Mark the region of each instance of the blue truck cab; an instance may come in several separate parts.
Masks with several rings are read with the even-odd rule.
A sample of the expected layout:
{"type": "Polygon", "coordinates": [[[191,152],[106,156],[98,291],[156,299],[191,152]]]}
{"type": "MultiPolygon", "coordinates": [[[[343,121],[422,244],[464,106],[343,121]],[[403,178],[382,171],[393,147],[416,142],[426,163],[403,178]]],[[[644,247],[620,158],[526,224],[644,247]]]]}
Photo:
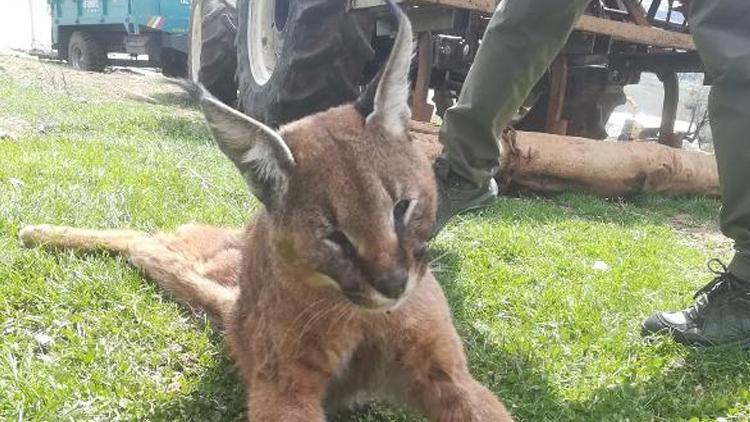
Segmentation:
{"type": "Polygon", "coordinates": [[[190,0],[48,0],[52,16],[52,40],[53,48],[57,49],[59,58],[68,61],[72,66],[84,70],[102,71],[107,62],[107,52],[119,52],[134,55],[148,55],[151,65],[161,66],[164,73],[171,76],[185,76],[187,62],[188,36],[190,21],[190,0]]]}

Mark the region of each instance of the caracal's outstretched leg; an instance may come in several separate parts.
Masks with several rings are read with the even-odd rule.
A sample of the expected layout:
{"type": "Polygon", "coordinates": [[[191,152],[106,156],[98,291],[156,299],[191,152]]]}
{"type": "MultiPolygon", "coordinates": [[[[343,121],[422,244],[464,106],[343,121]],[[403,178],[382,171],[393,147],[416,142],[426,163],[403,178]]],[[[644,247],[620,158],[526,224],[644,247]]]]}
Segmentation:
{"type": "Polygon", "coordinates": [[[25,226],[18,235],[26,247],[40,246],[56,249],[69,249],[85,252],[104,250],[120,254],[136,267],[143,271],[165,289],[187,304],[203,309],[219,322],[223,322],[237,297],[236,277],[239,269],[240,246],[240,231],[193,225],[180,227],[175,235],[161,234],[152,235],[147,233],[129,230],[94,230],[52,225],[25,226]]]}

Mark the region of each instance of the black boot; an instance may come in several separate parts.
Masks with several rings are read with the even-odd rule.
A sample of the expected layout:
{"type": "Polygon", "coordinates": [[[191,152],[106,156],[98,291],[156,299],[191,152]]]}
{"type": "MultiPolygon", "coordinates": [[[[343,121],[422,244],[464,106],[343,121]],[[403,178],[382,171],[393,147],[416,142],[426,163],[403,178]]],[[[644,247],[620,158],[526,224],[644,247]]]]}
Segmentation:
{"type": "Polygon", "coordinates": [[[661,312],[653,314],[643,322],[642,331],[643,336],[659,333],[669,334],[677,341],[683,344],[695,346],[716,346],[723,345],[745,347],[750,347],[750,282],[739,279],[727,271],[726,266],[717,259],[709,261],[709,269],[717,275],[714,280],[699,290],[695,295],[696,302],[685,310],[673,312],[661,312]],[[717,264],[721,270],[714,269],[717,264]]]}
{"type": "Polygon", "coordinates": [[[434,168],[438,190],[438,206],[436,216],[436,222],[431,237],[436,236],[449,220],[453,217],[464,212],[485,207],[494,203],[498,195],[498,186],[494,179],[490,178],[482,186],[477,186],[459,176],[450,169],[448,162],[439,157],[434,164],[434,168]]]}

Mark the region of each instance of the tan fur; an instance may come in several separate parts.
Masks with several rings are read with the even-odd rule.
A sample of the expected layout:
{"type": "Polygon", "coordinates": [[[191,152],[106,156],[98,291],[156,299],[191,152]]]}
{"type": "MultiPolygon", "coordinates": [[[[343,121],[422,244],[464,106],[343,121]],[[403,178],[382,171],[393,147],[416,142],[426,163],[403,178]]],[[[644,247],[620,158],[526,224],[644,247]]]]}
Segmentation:
{"type": "MultiPolygon", "coordinates": [[[[288,217],[280,231],[269,214],[262,213],[242,232],[203,226],[181,226],[174,235],[151,235],[130,231],[98,231],[52,226],[28,226],[19,235],[27,246],[37,245],[84,250],[107,249],[121,254],[170,292],[193,306],[203,307],[223,324],[232,355],[248,388],[248,415],[252,421],[323,421],[327,413],[370,398],[384,398],[416,407],[434,421],[502,421],[511,419],[500,402],[470,376],[461,343],[454,328],[445,297],[429,270],[424,268],[408,297],[395,309],[371,310],[352,304],[319,273],[305,265],[299,248],[315,247],[307,243],[305,221],[316,210],[312,206],[288,217]]],[[[359,184],[376,183],[368,177],[386,178],[395,183],[412,179],[434,215],[435,191],[429,166],[424,157],[407,148],[400,159],[377,157],[377,140],[362,137],[365,121],[348,105],[291,124],[281,130],[307,180],[326,180],[310,192],[322,200],[351,197],[359,184]],[[366,162],[348,163],[356,172],[345,177],[334,169],[348,166],[342,160],[359,156],[370,157],[366,162]],[[348,150],[341,155],[329,153],[336,147],[348,150]]],[[[379,214],[363,202],[337,203],[342,217],[353,220],[346,225],[365,253],[379,257],[385,267],[394,240],[380,234],[379,214]]],[[[290,195],[295,194],[295,185],[290,185],[290,195]]]]}
{"type": "Polygon", "coordinates": [[[223,316],[234,304],[238,295],[237,281],[241,251],[240,247],[241,231],[196,225],[182,225],[174,235],[160,234],[155,235],[129,230],[92,230],[50,225],[24,226],[19,235],[25,246],[43,246],[55,249],[69,249],[85,252],[104,250],[116,252],[127,258],[130,263],[143,271],[167,290],[191,306],[204,309],[218,323],[223,323],[223,316]]]}

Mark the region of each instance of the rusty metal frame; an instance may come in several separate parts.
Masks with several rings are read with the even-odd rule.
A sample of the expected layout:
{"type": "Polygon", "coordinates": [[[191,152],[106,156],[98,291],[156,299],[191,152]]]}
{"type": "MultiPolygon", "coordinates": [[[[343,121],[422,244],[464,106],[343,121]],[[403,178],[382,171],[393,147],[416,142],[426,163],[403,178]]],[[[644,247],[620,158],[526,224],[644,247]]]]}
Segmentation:
{"type": "Polygon", "coordinates": [[[635,0],[622,0],[625,7],[629,15],[634,23],[640,26],[651,26],[646,15],[646,11],[640,3],[635,0]]]}
{"type": "Polygon", "coordinates": [[[676,148],[682,148],[681,138],[675,134],[674,129],[679,99],[679,81],[675,72],[662,72],[657,75],[663,85],[664,91],[664,96],[658,142],[662,144],[676,148]]]}
{"type": "Polygon", "coordinates": [[[554,61],[550,69],[550,89],[547,113],[546,112],[545,132],[552,134],[563,135],[567,134],[567,130],[568,122],[562,118],[567,88],[568,71],[567,58],[563,55],[559,55],[554,61]]]}
{"type": "MultiPolygon", "coordinates": [[[[638,44],[669,48],[674,48],[682,50],[696,50],[690,34],[643,26],[633,23],[614,21],[584,14],[576,25],[575,29],[580,31],[609,36],[618,39],[638,44]]],[[[425,0],[405,1],[397,0],[397,2],[415,5],[425,5],[455,7],[489,14],[493,13],[499,3],[499,0],[425,0]]],[[[382,6],[385,0],[350,0],[353,9],[382,6]]]]}
{"type": "Polygon", "coordinates": [[[418,48],[417,69],[417,75],[412,95],[412,116],[414,120],[429,122],[434,112],[434,106],[427,102],[431,72],[432,71],[433,39],[431,32],[423,32],[418,34],[418,39],[417,44],[418,48]]]}

